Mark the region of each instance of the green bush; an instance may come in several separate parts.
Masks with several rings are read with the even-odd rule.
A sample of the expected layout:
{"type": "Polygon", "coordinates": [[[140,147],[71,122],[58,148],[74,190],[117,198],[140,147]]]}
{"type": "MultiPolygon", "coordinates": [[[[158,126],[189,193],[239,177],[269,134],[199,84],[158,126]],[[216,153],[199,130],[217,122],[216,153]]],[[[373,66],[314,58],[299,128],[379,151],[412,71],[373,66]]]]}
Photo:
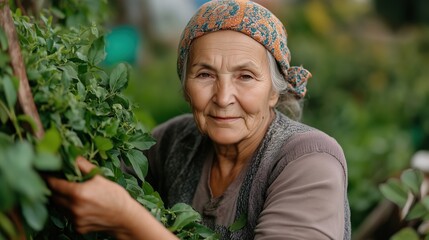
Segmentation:
{"type": "Polygon", "coordinates": [[[19,11],[13,16],[31,89],[43,126],[47,131],[42,139],[36,139],[23,127],[26,122],[35,130],[32,119],[18,111],[17,100],[18,80],[14,77],[9,63],[8,46],[4,32],[0,30],[0,117],[2,124],[0,128],[0,191],[1,195],[0,210],[0,239],[14,239],[22,230],[30,239],[107,239],[112,238],[102,233],[93,233],[82,236],[74,232],[72,220],[54,205],[47,202],[50,192],[39,173],[65,178],[71,181],[84,181],[96,174],[101,174],[124,187],[134,199],[148,209],[159,221],[180,238],[185,239],[215,238],[214,232],[202,225],[200,215],[186,204],[177,204],[170,209],[164,207],[164,203],[158,194],[145,179],[148,169],[148,162],[142,151],[147,149],[154,144],[154,140],[135,118],[133,104],[122,92],[127,86],[130,76],[130,66],[122,63],[107,71],[98,65],[105,59],[105,43],[102,30],[94,24],[70,28],[55,24],[52,17],[42,15],[38,18],[24,16],[19,11]],[[98,166],[90,174],[83,176],[75,165],[76,156],[83,156],[98,166]],[[121,162],[133,169],[136,176],[121,171],[121,162]]]}

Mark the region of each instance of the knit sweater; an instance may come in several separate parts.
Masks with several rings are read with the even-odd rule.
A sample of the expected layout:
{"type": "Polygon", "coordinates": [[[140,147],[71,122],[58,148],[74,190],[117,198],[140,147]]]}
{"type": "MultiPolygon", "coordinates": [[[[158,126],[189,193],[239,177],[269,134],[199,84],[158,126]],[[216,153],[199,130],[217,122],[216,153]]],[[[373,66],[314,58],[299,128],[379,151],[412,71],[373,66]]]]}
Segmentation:
{"type": "MultiPolygon", "coordinates": [[[[350,239],[350,215],[347,197],[347,170],[345,158],[339,145],[331,138],[318,130],[292,120],[277,111],[276,116],[269,128],[258,148],[243,171],[234,203],[234,210],[229,213],[234,221],[246,217],[245,226],[236,231],[230,231],[225,223],[220,223],[212,216],[200,210],[204,223],[218,232],[223,239],[254,239],[257,226],[262,225],[260,217],[268,204],[265,200],[270,197],[269,192],[280,176],[295,160],[303,156],[311,154],[318,156],[327,155],[338,162],[344,176],[342,189],[337,189],[344,194],[342,207],[344,208],[344,235],[343,239],[350,239]],[[296,144],[297,136],[309,134],[314,137],[323,139],[323,141],[314,141],[318,144],[296,144]]],[[[168,207],[180,202],[184,202],[189,204],[198,203],[198,199],[194,199],[195,196],[202,196],[197,187],[201,184],[202,176],[207,176],[207,167],[204,167],[213,152],[213,144],[210,139],[199,132],[191,115],[187,114],[173,119],[159,126],[153,133],[158,143],[149,151],[148,156],[150,163],[148,179],[159,192],[168,207]]],[[[340,239],[334,236],[328,236],[323,239],[340,239]]],[[[293,208],[295,206],[285,206],[293,208]]],[[[308,142],[312,142],[311,138],[308,142]]]]}

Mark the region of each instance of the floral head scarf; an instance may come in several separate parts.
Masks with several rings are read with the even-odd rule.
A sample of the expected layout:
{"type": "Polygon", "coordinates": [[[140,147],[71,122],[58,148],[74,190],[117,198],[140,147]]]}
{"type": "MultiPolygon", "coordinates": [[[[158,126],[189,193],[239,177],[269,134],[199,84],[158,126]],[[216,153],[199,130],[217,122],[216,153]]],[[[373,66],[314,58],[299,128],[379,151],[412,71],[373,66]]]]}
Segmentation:
{"type": "Polygon", "coordinates": [[[251,1],[245,0],[214,0],[208,2],[200,7],[196,13],[189,21],[182,34],[178,50],[177,70],[180,78],[182,80],[183,66],[189,52],[191,43],[195,39],[211,32],[215,32],[221,30],[233,30],[245,34],[261,44],[274,56],[282,74],[286,80],[288,84],[287,90],[299,98],[303,98],[306,93],[306,88],[307,80],[311,77],[311,73],[302,67],[298,67],[290,66],[291,55],[287,45],[287,33],[285,27],[277,17],[268,10],[260,5],[251,1]]]}

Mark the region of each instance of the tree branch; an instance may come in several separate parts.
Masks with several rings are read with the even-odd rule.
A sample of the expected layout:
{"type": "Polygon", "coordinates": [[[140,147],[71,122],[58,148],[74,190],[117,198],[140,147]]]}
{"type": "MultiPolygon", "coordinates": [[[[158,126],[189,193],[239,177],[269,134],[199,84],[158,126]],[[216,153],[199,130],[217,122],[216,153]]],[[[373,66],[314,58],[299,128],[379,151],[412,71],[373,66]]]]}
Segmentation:
{"type": "Polygon", "coordinates": [[[16,31],[14,24],[8,4],[8,0],[0,0],[0,24],[3,28],[6,34],[9,45],[9,54],[11,58],[11,63],[14,75],[18,77],[19,81],[18,99],[23,112],[33,118],[35,122],[37,127],[34,131],[35,138],[40,138],[44,135],[44,131],[36,106],[34,102],[30,87],[28,81],[24,64],[20,48],[16,31]]]}

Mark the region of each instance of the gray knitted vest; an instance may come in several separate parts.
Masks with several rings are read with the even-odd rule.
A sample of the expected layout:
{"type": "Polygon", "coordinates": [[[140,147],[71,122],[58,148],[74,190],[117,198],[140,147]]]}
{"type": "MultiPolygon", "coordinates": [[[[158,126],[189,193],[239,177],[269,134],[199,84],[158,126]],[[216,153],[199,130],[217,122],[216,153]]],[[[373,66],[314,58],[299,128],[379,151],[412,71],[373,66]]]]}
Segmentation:
{"type": "MultiPolygon", "coordinates": [[[[247,216],[247,221],[245,226],[239,230],[233,232],[229,231],[227,227],[215,225],[211,219],[203,219],[204,223],[209,227],[215,230],[220,235],[222,239],[234,239],[241,240],[254,238],[254,230],[256,226],[258,217],[262,210],[264,203],[267,189],[291,160],[286,157],[278,156],[281,148],[293,134],[306,132],[314,129],[302,124],[291,120],[279,112],[276,112],[276,118],[270,126],[263,140],[252,159],[240,190],[236,208],[235,220],[238,220],[242,215],[247,216]]],[[[181,202],[191,204],[197,186],[200,178],[203,164],[202,159],[206,159],[206,152],[213,146],[208,138],[200,134],[192,119],[188,122],[172,133],[167,134],[172,144],[169,146],[168,153],[164,152],[165,156],[163,166],[166,178],[162,188],[166,190],[165,194],[167,206],[171,206],[176,203],[181,202]]],[[[347,196],[344,204],[345,216],[345,231],[344,240],[351,240],[350,211],[347,196]]],[[[345,163],[340,162],[344,169],[347,177],[345,163]]],[[[308,149],[309,153],[317,149],[308,149]]],[[[347,193],[347,183],[344,187],[347,193]]]]}

